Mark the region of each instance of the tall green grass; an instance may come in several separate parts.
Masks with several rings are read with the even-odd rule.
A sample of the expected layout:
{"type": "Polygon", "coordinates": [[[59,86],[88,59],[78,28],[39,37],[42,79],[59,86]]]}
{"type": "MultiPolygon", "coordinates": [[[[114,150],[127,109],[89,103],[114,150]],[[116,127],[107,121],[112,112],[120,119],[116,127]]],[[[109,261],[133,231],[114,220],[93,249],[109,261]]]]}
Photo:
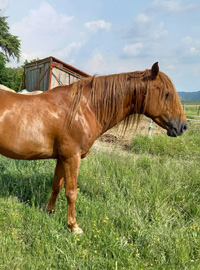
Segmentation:
{"type": "Polygon", "coordinates": [[[192,106],[184,105],[184,110],[186,115],[191,115],[189,116],[194,115],[196,115],[194,116],[200,115],[200,102],[198,103],[195,105],[195,104],[192,106]]]}
{"type": "Polygon", "coordinates": [[[199,158],[200,148],[200,131],[199,127],[195,127],[195,129],[193,128],[186,133],[187,134],[180,137],[174,138],[173,138],[166,136],[152,136],[154,137],[150,138],[147,136],[143,136],[139,135],[132,141],[131,146],[131,151],[137,154],[150,154],[154,156],[172,157],[177,158],[181,158],[182,160],[189,159],[199,158]]]}
{"type": "Polygon", "coordinates": [[[67,207],[63,189],[57,201],[56,211],[54,215],[49,215],[44,212],[50,194],[55,162],[51,160],[28,162],[11,160],[0,156],[0,269],[15,269],[19,270],[40,269],[74,269],[79,270],[86,269],[134,269],[138,270],[145,269],[181,269],[195,270],[200,268],[200,182],[199,162],[200,158],[200,145],[199,132],[191,131],[179,138],[157,137],[150,139],[142,137],[136,137],[132,143],[130,153],[122,157],[118,152],[106,153],[93,150],[91,154],[81,164],[78,182],[78,196],[76,209],[78,224],[84,231],[83,236],[75,236],[66,230],[66,215],[67,207]]]}

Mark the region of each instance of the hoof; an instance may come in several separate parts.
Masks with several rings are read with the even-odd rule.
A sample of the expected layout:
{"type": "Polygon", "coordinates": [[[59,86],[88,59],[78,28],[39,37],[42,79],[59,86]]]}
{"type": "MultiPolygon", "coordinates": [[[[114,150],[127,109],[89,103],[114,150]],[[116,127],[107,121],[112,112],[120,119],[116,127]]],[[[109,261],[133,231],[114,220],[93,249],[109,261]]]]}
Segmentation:
{"type": "Polygon", "coordinates": [[[73,234],[78,235],[82,235],[83,234],[83,230],[81,228],[77,227],[72,230],[73,234]]]}
{"type": "Polygon", "coordinates": [[[45,211],[47,212],[45,213],[51,214],[55,212],[55,209],[50,209],[52,208],[47,207],[45,211]]]}
{"type": "Polygon", "coordinates": [[[79,227],[77,226],[73,228],[69,228],[67,229],[75,235],[82,235],[83,234],[83,230],[79,227]]]}

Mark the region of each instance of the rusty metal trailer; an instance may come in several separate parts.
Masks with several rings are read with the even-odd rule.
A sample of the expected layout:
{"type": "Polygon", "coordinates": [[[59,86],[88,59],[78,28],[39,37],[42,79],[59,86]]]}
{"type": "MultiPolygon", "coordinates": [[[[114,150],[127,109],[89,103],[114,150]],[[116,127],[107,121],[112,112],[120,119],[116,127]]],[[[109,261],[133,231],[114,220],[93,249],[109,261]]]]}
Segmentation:
{"type": "Polygon", "coordinates": [[[90,75],[54,57],[50,56],[50,57],[30,63],[26,64],[25,67],[25,86],[27,91],[30,92],[37,90],[46,91],[60,85],[68,85],[76,81],[90,76],[90,75]]]}

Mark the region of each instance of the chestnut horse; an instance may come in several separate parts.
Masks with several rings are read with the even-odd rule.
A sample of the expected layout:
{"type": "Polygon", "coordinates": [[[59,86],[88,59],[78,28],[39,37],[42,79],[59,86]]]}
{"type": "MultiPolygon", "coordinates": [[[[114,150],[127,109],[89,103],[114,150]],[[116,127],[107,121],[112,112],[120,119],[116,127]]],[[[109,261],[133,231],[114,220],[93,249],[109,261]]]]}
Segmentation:
{"type": "Polygon", "coordinates": [[[56,200],[64,182],[65,182],[65,192],[67,200],[67,225],[69,230],[75,233],[81,233],[82,231],[77,224],[75,216],[75,206],[77,191],[77,177],[81,159],[88,155],[93,144],[98,137],[121,121],[125,119],[125,128],[130,123],[136,120],[137,117],[130,117],[143,114],[150,118],[163,128],[167,130],[168,135],[174,137],[181,135],[187,128],[187,122],[177,93],[170,79],[163,73],[159,71],[158,63],[155,63],[150,70],[132,72],[106,76],[92,77],[76,82],[68,86],[60,86],[39,95],[30,96],[13,93],[0,90],[0,154],[10,158],[28,160],[57,158],[57,162],[52,189],[52,193],[46,210],[49,212],[54,212],[56,200]]]}

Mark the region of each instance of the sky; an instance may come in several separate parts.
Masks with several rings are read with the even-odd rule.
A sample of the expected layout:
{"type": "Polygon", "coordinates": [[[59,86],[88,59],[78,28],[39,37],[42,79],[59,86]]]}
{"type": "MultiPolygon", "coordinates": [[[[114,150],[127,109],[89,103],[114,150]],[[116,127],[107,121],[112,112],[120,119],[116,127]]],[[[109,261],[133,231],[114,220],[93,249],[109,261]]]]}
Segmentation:
{"type": "Polygon", "coordinates": [[[40,59],[53,56],[91,75],[103,75],[140,70],[150,69],[153,64],[158,61],[160,70],[164,72],[172,79],[177,91],[200,91],[200,0],[145,0],[141,1],[131,0],[117,0],[113,1],[105,0],[58,0],[0,0],[0,16],[8,16],[7,20],[12,34],[18,36],[21,42],[21,56],[19,64],[16,60],[11,60],[9,65],[15,67],[23,64],[25,60],[40,59]]]}

